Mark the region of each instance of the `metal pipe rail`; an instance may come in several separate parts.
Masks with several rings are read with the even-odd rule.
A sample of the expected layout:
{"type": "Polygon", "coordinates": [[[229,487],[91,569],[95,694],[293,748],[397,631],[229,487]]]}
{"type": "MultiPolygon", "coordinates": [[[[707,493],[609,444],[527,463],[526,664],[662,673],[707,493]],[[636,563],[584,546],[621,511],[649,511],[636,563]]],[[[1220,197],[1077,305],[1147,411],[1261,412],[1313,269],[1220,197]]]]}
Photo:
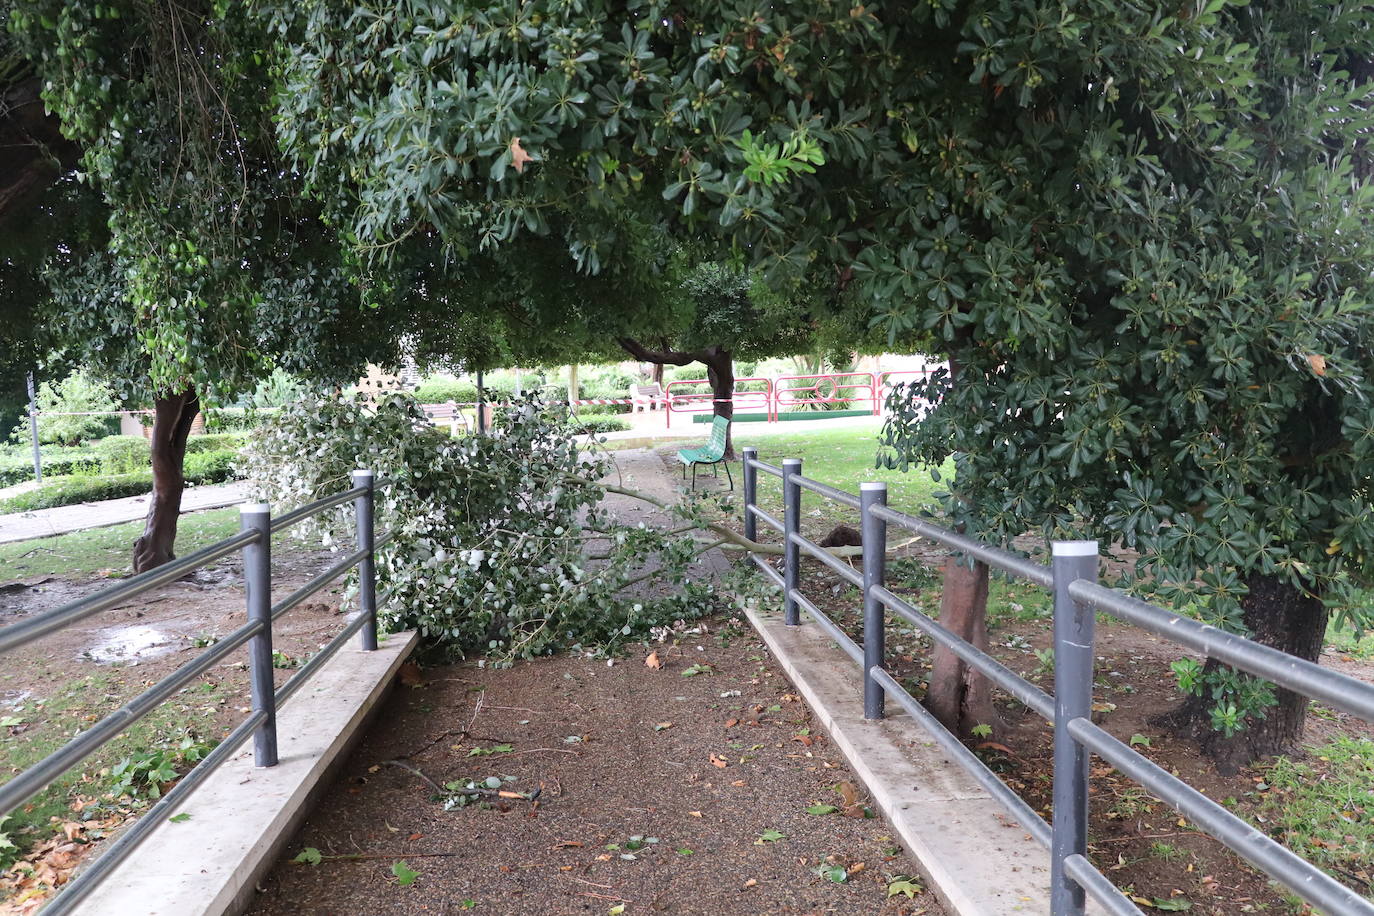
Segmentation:
{"type": "Polygon", "coordinates": [[[132,577],[86,598],[34,615],[22,621],[0,629],[0,654],[10,651],[159,586],[176,580],[257,540],[256,532],[242,532],[186,556],[132,577]]]}
{"type": "Polygon", "coordinates": [[[1091,722],[1095,611],[1103,611],[1164,638],[1373,722],[1374,686],[1176,614],[1097,584],[1098,550],[1097,541],[1056,541],[1049,567],[886,506],[886,484],[865,482],[858,497],[801,476],[801,460],[784,459],[781,469],[759,462],[756,448],[743,449],[745,536],[755,539],[755,518],[777,521],[756,506],[758,470],[783,479],[783,572],[754,554],[753,563],[783,589],[786,624],[798,625],[803,610],[863,671],[865,718],[882,718],[885,698],[895,699],[1051,853],[1051,913],[1055,916],[1083,916],[1088,894],[1115,915],[1141,913],[1087,858],[1089,755],[1094,752],[1301,897],[1332,914],[1374,916],[1374,905],[1148,760],[1091,722]],[[891,592],[883,583],[888,524],[893,524],[1054,592],[1055,690],[1052,697],[969,642],[953,634],[891,592]],[[963,744],[943,727],[884,669],[885,612],[891,612],[949,650],[1048,721],[1054,729],[1054,824],[1046,824],[963,744]],[[803,536],[799,530],[803,489],[860,509],[865,550],[862,576],[803,536]],[[800,591],[798,573],[802,552],[815,557],[863,590],[863,645],[857,643],[800,591]]]}
{"type": "Polygon", "coordinates": [[[860,574],[843,562],[834,557],[825,549],[803,537],[799,533],[793,532],[787,536],[799,549],[821,562],[842,578],[859,588],[863,588],[863,580],[860,574]]]}
{"type": "Polygon", "coordinates": [[[392,531],[376,537],[372,521],[376,490],[390,481],[376,482],[370,470],[353,471],[352,487],[273,519],[266,503],[241,506],[242,531],[228,538],[80,600],[0,629],[0,652],[9,651],[184,576],[238,550],[242,550],[248,619],[242,626],[0,787],[0,814],[13,810],[241,647],[248,645],[253,712],[130,828],[44,908],[45,913],[61,914],[70,911],[221,762],[229,757],[250,734],[254,736],[257,766],[276,765],[276,709],[305,684],[357,632],[364,650],[376,649],[375,551],[392,540],[392,531]],[[354,567],[359,567],[359,611],[346,626],[279,689],[273,689],[271,623],[354,567]],[[275,605],[271,605],[271,535],[301,521],[352,501],[358,548],[275,605]]]}
{"type": "Polygon", "coordinates": [[[784,531],[784,524],[775,517],[764,510],[756,506],[750,506],[749,509],[753,516],[763,521],[771,527],[780,532],[784,531]]]}
{"type": "Polygon", "coordinates": [[[1238,668],[1368,721],[1374,721],[1374,685],[1345,676],[1311,662],[1151,605],[1141,600],[1086,581],[1080,581],[1070,585],[1070,595],[1078,601],[1131,623],[1149,632],[1238,668]]]}

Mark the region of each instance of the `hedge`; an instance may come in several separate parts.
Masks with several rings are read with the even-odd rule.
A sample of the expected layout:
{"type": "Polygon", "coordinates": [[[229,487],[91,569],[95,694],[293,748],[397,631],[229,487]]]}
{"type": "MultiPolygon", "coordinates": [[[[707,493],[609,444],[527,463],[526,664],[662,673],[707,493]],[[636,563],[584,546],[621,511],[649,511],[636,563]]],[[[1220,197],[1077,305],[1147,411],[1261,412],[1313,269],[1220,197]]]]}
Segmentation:
{"type": "Polygon", "coordinates": [[[617,415],[601,413],[580,414],[570,419],[570,425],[576,429],[588,433],[604,433],[631,429],[631,425],[628,421],[617,415]]]}
{"type": "MultiPolygon", "coordinates": [[[[146,469],[127,473],[59,477],[48,480],[35,489],[12,497],[0,503],[0,513],[11,513],[148,494],[152,489],[152,472],[146,469]]],[[[234,476],[232,465],[239,455],[235,449],[219,449],[188,454],[184,466],[186,483],[191,485],[222,482],[234,476]]]]}

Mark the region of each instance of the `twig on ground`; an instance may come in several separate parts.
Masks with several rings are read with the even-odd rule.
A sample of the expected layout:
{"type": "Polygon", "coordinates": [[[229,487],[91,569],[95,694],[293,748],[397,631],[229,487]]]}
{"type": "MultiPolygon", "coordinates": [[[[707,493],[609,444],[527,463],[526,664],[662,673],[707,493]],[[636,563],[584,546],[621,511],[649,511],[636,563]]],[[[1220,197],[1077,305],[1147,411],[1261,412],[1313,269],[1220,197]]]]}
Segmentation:
{"type": "Polygon", "coordinates": [[[594,892],[578,892],[578,896],[586,896],[599,899],[615,901],[621,901],[627,903],[633,903],[633,900],[619,896],[606,895],[594,892]]]}
{"type": "Polygon", "coordinates": [[[431,786],[433,787],[436,793],[443,794],[447,791],[434,780],[417,767],[399,760],[392,759],[383,761],[382,765],[392,766],[406,770],[418,776],[431,786]]]}
{"type": "Polygon", "coordinates": [[[550,752],[568,754],[575,756],[580,756],[580,752],[575,750],[555,748],[535,748],[522,751],[508,753],[502,756],[513,757],[542,752],[550,752]]]}

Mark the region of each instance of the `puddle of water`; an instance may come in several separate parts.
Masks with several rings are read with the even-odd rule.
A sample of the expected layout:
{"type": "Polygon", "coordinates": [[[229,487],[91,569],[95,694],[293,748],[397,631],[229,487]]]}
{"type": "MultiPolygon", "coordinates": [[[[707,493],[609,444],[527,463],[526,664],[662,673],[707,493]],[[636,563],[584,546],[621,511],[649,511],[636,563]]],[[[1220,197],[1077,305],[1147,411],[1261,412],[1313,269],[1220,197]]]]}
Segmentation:
{"type": "Polygon", "coordinates": [[[145,625],[132,625],[103,631],[99,642],[85,651],[82,655],[100,663],[108,663],[124,661],[136,661],[169,653],[175,649],[175,638],[153,627],[145,625]]]}
{"type": "Polygon", "coordinates": [[[25,701],[33,695],[31,690],[16,691],[12,690],[0,693],[0,707],[13,711],[18,709],[24,705],[25,701]]]}

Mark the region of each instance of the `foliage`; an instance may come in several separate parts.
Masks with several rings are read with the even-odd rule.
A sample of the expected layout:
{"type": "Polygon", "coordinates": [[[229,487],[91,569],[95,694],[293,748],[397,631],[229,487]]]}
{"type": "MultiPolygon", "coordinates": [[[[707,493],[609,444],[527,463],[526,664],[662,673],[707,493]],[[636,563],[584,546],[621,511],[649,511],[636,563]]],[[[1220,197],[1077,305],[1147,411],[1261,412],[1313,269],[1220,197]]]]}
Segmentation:
{"type": "MultiPolygon", "coordinates": [[[[145,471],[111,474],[86,474],[48,479],[36,488],[10,497],[0,503],[0,512],[21,512],[133,496],[147,495],[153,487],[152,472],[145,471]]],[[[184,476],[187,484],[208,484],[226,481],[235,475],[234,466],[239,456],[237,451],[224,449],[189,454],[184,462],[184,476]]]]}
{"type": "Polygon", "coordinates": [[[157,799],[161,797],[164,787],[175,780],[213,749],[214,744],[201,741],[188,732],[175,744],[137,752],[125,758],[111,768],[112,785],[111,791],[116,797],[125,795],[135,798],[157,799]]]}
{"type": "MultiPolygon", "coordinates": [[[[43,474],[45,478],[52,476],[62,476],[99,470],[101,466],[100,459],[87,447],[72,447],[51,446],[41,449],[43,474]]],[[[0,454],[0,488],[33,479],[34,475],[31,449],[25,447],[14,447],[0,454]]]]}
{"type": "MultiPolygon", "coordinates": [[[[1250,604],[1257,578],[1353,612],[1352,589],[1371,580],[1374,534],[1370,470],[1374,449],[1374,326],[1369,167],[1363,147],[1370,11],[1330,2],[1254,6],[1207,2],[1167,11],[1093,2],[1062,18],[1047,5],[1026,2],[979,10],[957,25],[964,44],[939,68],[948,78],[963,73],[967,88],[931,98],[951,146],[913,135],[913,144],[946,160],[928,173],[932,197],[945,203],[913,237],[918,255],[881,255],[909,267],[914,283],[883,304],[884,320],[927,326],[956,366],[894,396],[885,439],[889,466],[954,459],[957,473],[944,504],[950,521],[1000,543],[1033,530],[1049,537],[1093,537],[1135,551],[1137,584],[1165,603],[1202,606],[1206,623],[1245,632],[1244,613],[1278,615],[1275,605],[1250,604]]],[[[1263,711],[1263,695],[1208,671],[1205,688],[1226,728],[1263,711]]],[[[871,248],[859,257],[876,265],[880,255],[871,248]]]]}
{"type": "MultiPolygon", "coordinates": [[[[278,505],[294,506],[337,491],[354,467],[368,467],[392,483],[378,494],[378,530],[392,530],[395,539],[377,558],[380,587],[392,593],[384,609],[388,628],[416,628],[428,639],[458,652],[485,652],[500,663],[547,653],[565,645],[608,648],[666,621],[697,616],[709,608],[713,586],[687,581],[688,566],[701,548],[686,532],[615,524],[603,504],[604,491],[594,483],[611,470],[607,456],[583,452],[566,428],[566,410],[531,395],[498,408],[492,435],[453,439],[430,426],[411,398],[394,394],[372,410],[359,399],[316,399],[289,407],[262,427],[251,441],[245,464],[254,492],[278,505]],[[657,598],[625,591],[647,563],[657,564],[658,576],[674,584],[673,594],[657,598]]],[[[323,535],[328,544],[351,543],[351,521],[341,509],[303,536],[323,535]]],[[[683,513],[700,513],[704,504],[692,504],[683,513]]]]}
{"type": "MultiPolygon", "coordinates": [[[[35,395],[39,412],[38,425],[40,443],[75,446],[87,440],[98,438],[107,434],[110,418],[106,416],[59,416],[55,414],[103,412],[117,411],[119,406],[110,387],[83,370],[77,370],[55,384],[44,381],[38,387],[35,395]]],[[[31,436],[27,419],[14,428],[12,439],[21,442],[27,442],[31,436]]]]}
{"type": "Polygon", "coordinates": [[[588,413],[580,413],[573,416],[568,419],[572,429],[579,433],[603,433],[628,430],[632,428],[628,420],[612,414],[588,413]]]}
{"type": "Polygon", "coordinates": [[[451,401],[461,404],[477,402],[477,389],[474,383],[450,377],[428,377],[414,390],[414,397],[420,404],[446,403],[451,401]]]}

